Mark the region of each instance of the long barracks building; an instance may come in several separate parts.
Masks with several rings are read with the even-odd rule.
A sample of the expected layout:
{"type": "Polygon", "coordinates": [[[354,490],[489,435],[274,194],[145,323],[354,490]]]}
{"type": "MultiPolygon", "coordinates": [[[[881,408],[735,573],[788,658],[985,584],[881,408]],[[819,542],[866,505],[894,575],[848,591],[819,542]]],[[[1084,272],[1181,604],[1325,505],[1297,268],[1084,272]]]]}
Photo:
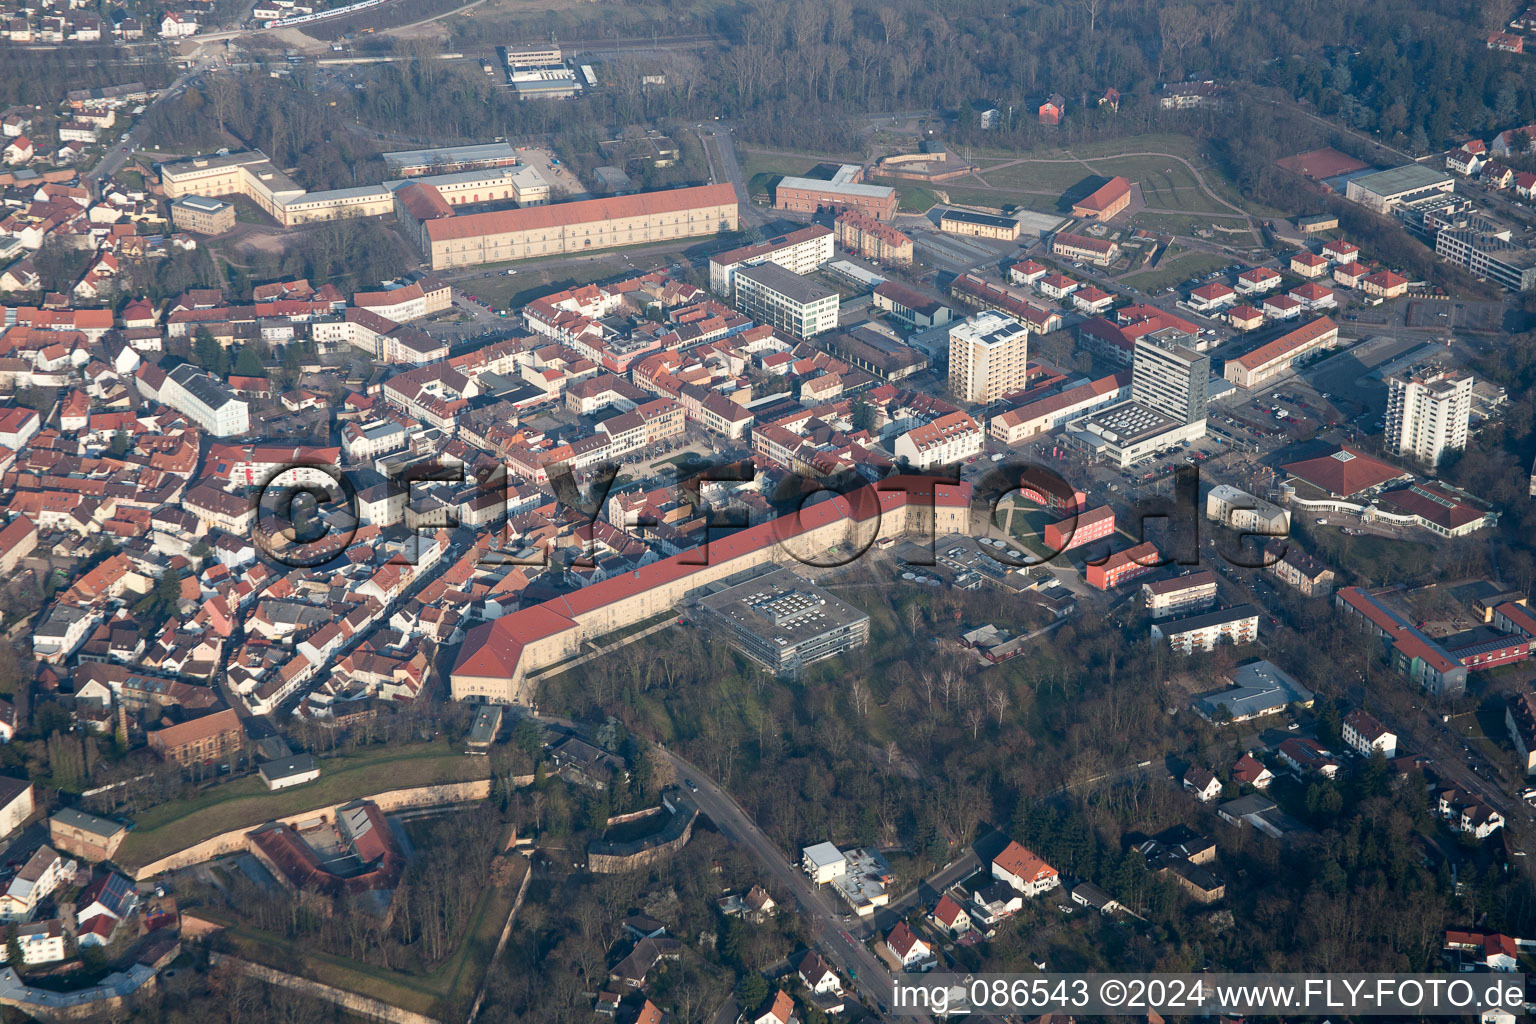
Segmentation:
{"type": "Polygon", "coordinates": [[[450,676],[453,699],[495,703],[526,703],[541,671],[588,650],[612,633],[672,610],[687,596],[708,585],[762,565],[820,559],[838,545],[860,551],[877,540],[907,535],[940,536],[969,530],[971,485],[915,476],[897,476],[806,508],[800,512],[708,541],[707,546],[698,547],[471,629],[450,676]]]}
{"type": "Polygon", "coordinates": [[[403,224],[415,234],[433,269],[501,262],[557,254],[585,252],[735,231],[738,226],[738,206],[734,188],[728,184],[707,185],[509,210],[456,214],[432,187],[413,183],[400,191],[397,211],[403,224]]]}

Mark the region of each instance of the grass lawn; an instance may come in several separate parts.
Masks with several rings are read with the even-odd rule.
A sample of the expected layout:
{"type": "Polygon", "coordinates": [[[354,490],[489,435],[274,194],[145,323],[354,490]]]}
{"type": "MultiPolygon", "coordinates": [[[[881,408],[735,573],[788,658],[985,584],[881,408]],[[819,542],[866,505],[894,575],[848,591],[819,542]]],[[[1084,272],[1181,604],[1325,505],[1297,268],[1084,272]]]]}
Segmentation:
{"type": "MultiPolygon", "coordinates": [[[[1218,219],[1198,214],[1171,214],[1139,212],[1132,216],[1130,224],[1158,233],[1193,236],[1201,229],[1208,229],[1218,224],[1227,227],[1240,227],[1242,222],[1234,218],[1224,218],[1218,219]]],[[[1234,242],[1252,242],[1252,235],[1245,233],[1231,236],[1234,242]]]]}
{"type": "Polygon", "coordinates": [[[1165,258],[1156,269],[1128,276],[1122,279],[1124,283],[1143,291],[1154,292],[1159,289],[1176,285],[1194,276],[1212,271],[1231,264],[1232,259],[1213,254],[1192,252],[1169,259],[1165,258]]]}
{"type": "Polygon", "coordinates": [[[1070,215],[1070,206],[1064,206],[1059,195],[1054,194],[1046,195],[1014,191],[1004,188],[969,187],[950,182],[937,186],[937,190],[945,194],[951,203],[994,208],[1010,204],[1032,211],[1054,214],[1070,215]]]}
{"type": "Polygon", "coordinates": [[[920,214],[925,213],[937,204],[938,200],[932,191],[926,188],[886,181],[880,183],[892,185],[897,191],[900,211],[920,214]]]}
{"type": "MultiPolygon", "coordinates": [[[[980,173],[990,185],[1042,192],[1065,193],[1082,185],[1080,191],[1086,193],[1088,184],[1098,182],[1102,177],[1075,161],[1063,163],[1027,162],[989,172],[984,170],[980,173]]],[[[1066,159],[1061,157],[1045,159],[1066,159]]]]}
{"type": "MultiPolygon", "coordinates": [[[[1113,156],[1122,153],[1161,153],[1182,157],[1201,173],[1207,185],[1221,198],[1257,216],[1268,217],[1290,215],[1244,199],[1230,183],[1204,159],[1197,140],[1179,134],[1157,133],[1114,139],[1097,140],[1073,147],[1070,153],[1052,146],[1026,152],[974,148],[966,152],[994,186],[1006,182],[986,172],[986,167],[1019,158],[1084,160],[1102,175],[1121,174],[1142,184],[1148,205],[1189,211],[1215,211],[1224,209],[1199,191],[1186,168],[1163,157],[1113,156]]],[[[1023,188],[1049,188],[1056,182],[1063,191],[1092,172],[1080,163],[1051,165],[1023,164],[996,173],[1023,188]]]]}
{"type": "Polygon", "coordinates": [[[739,232],[725,232],[709,236],[680,239],[675,247],[624,257],[627,251],[659,247],[662,243],[650,242],[637,245],[594,250],[589,253],[565,253],[538,259],[522,260],[485,265],[488,277],[469,277],[457,283],[461,291],[481,297],[497,309],[520,307],[553,291],[609,279],[649,272],[679,261],[678,254],[693,251],[696,247],[729,248],[746,244],[746,236],[739,232]],[[589,262],[572,265],[575,256],[594,256],[589,262]],[[516,274],[506,275],[506,269],[516,270],[516,274]]]}
{"type": "MultiPolygon", "coordinates": [[[[441,1015],[441,1010],[469,1004],[487,967],[521,881],[520,874],[504,886],[490,886],[466,929],[465,938],[451,957],[430,972],[418,973],[391,970],[307,949],[287,939],[240,924],[217,913],[198,908],[197,914],[227,926],[224,934],[242,957],[426,1015],[441,1015]]],[[[526,862],[518,859],[519,868],[526,871],[526,862]]]]}
{"type": "Polygon", "coordinates": [[[259,776],[253,775],[214,787],[191,799],[174,801],[153,808],[135,817],[135,827],[127,836],[116,860],[127,868],[140,866],[223,832],[389,790],[485,778],[488,771],[484,758],[471,758],[442,740],[431,743],[377,748],[320,760],[321,776],[316,782],[277,792],[269,792],[259,776]]]}

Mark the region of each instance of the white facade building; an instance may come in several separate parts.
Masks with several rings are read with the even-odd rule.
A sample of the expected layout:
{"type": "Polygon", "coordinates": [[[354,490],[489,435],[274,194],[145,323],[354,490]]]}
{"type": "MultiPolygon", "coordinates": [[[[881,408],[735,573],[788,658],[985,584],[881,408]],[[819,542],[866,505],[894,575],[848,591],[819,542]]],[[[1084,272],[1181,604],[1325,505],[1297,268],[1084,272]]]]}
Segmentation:
{"type": "Polygon", "coordinates": [[[1386,415],[1386,440],[1390,450],[1413,457],[1429,465],[1435,465],[1446,451],[1464,449],[1467,442],[1474,378],[1463,371],[1427,367],[1388,377],[1389,394],[1386,415]]]}
{"type": "Polygon", "coordinates": [[[1367,712],[1357,709],[1348,713],[1342,722],[1341,735],[1346,744],[1363,755],[1368,757],[1379,751],[1388,759],[1395,757],[1397,750],[1397,736],[1367,712]]]}
{"type": "Polygon", "coordinates": [[[893,445],[893,454],[899,459],[905,459],[913,468],[924,469],[941,465],[956,465],[981,453],[985,446],[986,434],[980,422],[964,412],[958,411],[938,418],[899,436],[893,445]]]}
{"type": "Polygon", "coordinates": [[[159,393],[160,401],[192,419],[211,434],[218,437],[238,436],[249,431],[249,404],[236,396],[218,379],[186,362],[168,373],[159,393]]]}
{"type": "Polygon", "coordinates": [[[949,383],[956,396],[963,402],[989,403],[1012,391],[1021,390],[1026,383],[1029,328],[1018,320],[993,310],[988,310],[967,318],[949,328],[949,383]]]}
{"type": "Polygon", "coordinates": [[[798,338],[807,338],[837,328],[839,314],[839,296],[837,292],[808,278],[795,274],[772,262],[735,270],[734,277],[736,307],[756,320],[798,338]]]}
{"type": "Polygon", "coordinates": [[[816,886],[824,884],[843,874],[846,868],[844,855],[831,842],[824,842],[802,849],[802,868],[816,886]]]}
{"type": "Polygon", "coordinates": [[[1245,533],[1284,536],[1289,532],[1290,514],[1288,510],[1227,484],[1216,484],[1207,495],[1206,518],[1245,533]]]}

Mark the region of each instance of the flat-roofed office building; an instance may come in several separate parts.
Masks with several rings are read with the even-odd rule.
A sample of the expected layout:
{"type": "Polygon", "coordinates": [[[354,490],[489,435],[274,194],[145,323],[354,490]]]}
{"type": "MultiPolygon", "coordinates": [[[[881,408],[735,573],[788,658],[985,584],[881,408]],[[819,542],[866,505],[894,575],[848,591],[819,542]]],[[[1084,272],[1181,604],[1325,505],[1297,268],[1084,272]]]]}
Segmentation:
{"type": "Polygon", "coordinates": [[[744,267],[772,262],[795,274],[809,274],[834,257],[834,235],[832,229],[819,225],[812,225],[756,244],[716,255],[709,260],[711,290],[720,295],[729,297],[732,293],[735,272],[744,267]]]}
{"type": "Polygon", "coordinates": [[[173,225],[183,230],[198,234],[210,235],[222,233],[233,228],[237,219],[233,205],[214,198],[196,195],[187,195],[171,201],[171,213],[173,225]]]}
{"type": "Polygon", "coordinates": [[[807,338],[837,328],[840,296],[833,289],[791,272],[773,263],[764,263],[740,269],[734,274],[736,307],[754,319],[798,338],[807,338]]]}
{"type": "Polygon", "coordinates": [[[869,615],[811,584],[788,568],[777,568],[701,599],[699,604],[706,621],[722,629],[734,647],[773,674],[796,677],[808,666],[866,644],[869,636],[869,615]]]}

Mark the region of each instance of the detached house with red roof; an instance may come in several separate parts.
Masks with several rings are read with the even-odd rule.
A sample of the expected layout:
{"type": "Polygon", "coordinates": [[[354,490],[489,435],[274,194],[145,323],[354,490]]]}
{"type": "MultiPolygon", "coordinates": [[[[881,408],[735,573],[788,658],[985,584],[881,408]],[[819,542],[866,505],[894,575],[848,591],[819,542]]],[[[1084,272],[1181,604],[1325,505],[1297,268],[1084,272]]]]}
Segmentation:
{"type": "Polygon", "coordinates": [[[1316,282],[1309,281],[1290,290],[1287,295],[1302,304],[1305,311],[1312,312],[1333,308],[1337,305],[1333,290],[1316,282]]]}
{"type": "Polygon", "coordinates": [[[1361,283],[1361,288],[1366,294],[1385,299],[1395,298],[1407,293],[1408,281],[1405,277],[1390,270],[1384,270],[1366,276],[1361,283]]]}
{"type": "Polygon", "coordinates": [[[887,937],[886,946],[904,970],[916,972],[931,970],[936,963],[931,947],[914,933],[906,921],[900,921],[887,937]]]}
{"type": "Polygon", "coordinates": [[[1283,280],[1282,275],[1274,269],[1265,267],[1257,267],[1241,272],[1238,277],[1237,292],[1246,295],[1263,294],[1279,286],[1283,280]]]}
{"type": "Polygon", "coordinates": [[[1272,772],[1250,753],[1245,753],[1234,765],[1231,772],[1233,780],[1242,785],[1248,785],[1262,791],[1268,788],[1274,777],[1272,772]]]}
{"type": "Polygon", "coordinates": [[[1191,292],[1187,301],[1189,308],[1195,312],[1209,314],[1231,305],[1236,299],[1237,294],[1235,290],[1222,282],[1213,282],[1195,289],[1191,292]]]}
{"type": "Polygon", "coordinates": [[[1487,37],[1486,45],[1489,50],[1518,54],[1523,53],[1524,37],[1518,34],[1502,32],[1495,32],[1487,37]]]}
{"type": "Polygon", "coordinates": [[[962,905],[946,892],[937,903],[930,915],[930,921],[956,938],[974,927],[973,921],[962,905]]]}
{"type": "Polygon", "coordinates": [[[1359,262],[1338,263],[1333,267],[1332,276],[1335,283],[1343,287],[1350,288],[1358,287],[1368,273],[1365,267],[1359,262]]]}
{"type": "Polygon", "coordinates": [[[1481,140],[1472,140],[1446,154],[1445,163],[1446,169],[1464,176],[1474,176],[1482,167],[1487,158],[1487,148],[1481,140]]]}
{"type": "Polygon", "coordinates": [[[1305,278],[1315,278],[1325,274],[1329,266],[1329,260],[1323,257],[1308,251],[1298,253],[1291,257],[1289,265],[1291,271],[1305,278]]]}
{"type": "MultiPolygon", "coordinates": [[[[1032,259],[1028,259],[1012,265],[1009,269],[1009,282],[1014,285],[1033,285],[1048,275],[1048,268],[1032,259]]],[[[1534,184],[1536,182],[1536,176],[1532,176],[1534,184]]]]}
{"type": "Polygon", "coordinates": [[[27,164],[34,158],[35,149],[31,140],[24,135],[20,135],[8,144],[0,155],[4,163],[11,166],[17,166],[27,164]]]}
{"type": "Polygon", "coordinates": [[[1030,898],[1060,886],[1059,872],[1041,858],[1015,841],[1011,841],[1008,845],[992,862],[992,876],[1005,882],[1024,895],[1030,898]]]}
{"type": "Polygon", "coordinates": [[[1453,930],[1446,930],[1444,940],[1446,958],[1458,966],[1460,970],[1469,971],[1481,967],[1497,972],[1513,972],[1518,970],[1518,951],[1516,940],[1504,934],[1453,930]]]}
{"type": "Polygon", "coordinates": [[[1353,262],[1358,260],[1360,251],[1359,247],[1347,241],[1340,239],[1327,242],[1322,247],[1321,254],[1335,264],[1353,262]]]}
{"type": "Polygon", "coordinates": [[[1252,330],[1262,326],[1265,322],[1266,318],[1263,311],[1251,305],[1243,304],[1230,309],[1225,315],[1226,322],[1235,329],[1241,331],[1252,330]]]}
{"type": "Polygon", "coordinates": [[[799,1024],[799,1019],[794,1012],[794,1001],[784,990],[777,990],[764,1006],[755,1011],[750,1011],[741,1018],[749,1024],[799,1024]]]}

